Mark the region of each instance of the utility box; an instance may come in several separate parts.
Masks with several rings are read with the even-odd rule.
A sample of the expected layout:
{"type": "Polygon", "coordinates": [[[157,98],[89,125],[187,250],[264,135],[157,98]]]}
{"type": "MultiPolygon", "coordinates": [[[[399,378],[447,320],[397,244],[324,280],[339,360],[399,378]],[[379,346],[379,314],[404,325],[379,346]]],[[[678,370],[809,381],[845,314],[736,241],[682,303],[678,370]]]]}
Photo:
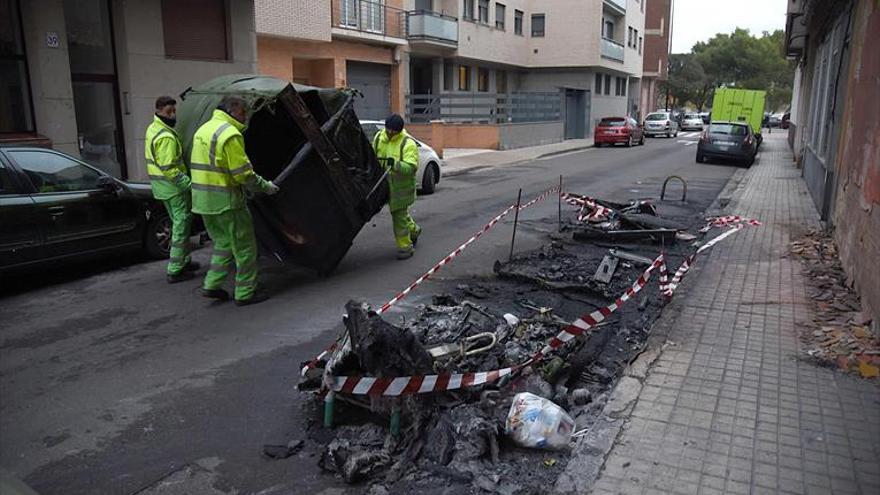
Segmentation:
{"type": "Polygon", "coordinates": [[[184,92],[177,109],[178,121],[176,128],[184,144],[184,159],[189,165],[193,136],[197,129],[209,119],[224,96],[233,95],[245,98],[251,109],[246,127],[243,132],[246,152],[256,172],[281,188],[276,196],[254,195],[249,202],[261,251],[283,262],[314,269],[320,274],[329,274],[343,258],[362,226],[388,202],[388,186],[370,143],[361,128],[353,107],[354,92],[348,90],[315,88],[297,85],[276,78],[254,75],[230,75],[217,78],[184,92]]]}
{"type": "Polygon", "coordinates": [[[726,88],[717,88],[714,93],[711,116],[711,121],[741,122],[749,124],[752,130],[760,139],[765,106],[766,91],[726,88]]]}

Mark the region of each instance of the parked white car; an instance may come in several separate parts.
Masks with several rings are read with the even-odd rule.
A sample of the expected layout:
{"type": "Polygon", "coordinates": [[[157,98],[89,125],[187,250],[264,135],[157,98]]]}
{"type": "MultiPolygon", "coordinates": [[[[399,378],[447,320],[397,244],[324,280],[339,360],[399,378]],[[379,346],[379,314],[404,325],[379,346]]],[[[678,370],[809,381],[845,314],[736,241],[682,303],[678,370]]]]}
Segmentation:
{"type": "Polygon", "coordinates": [[[664,135],[667,137],[674,137],[678,135],[679,129],[678,122],[674,119],[672,114],[668,112],[655,112],[647,115],[644,121],[644,134],[647,136],[655,136],[664,135]]]}
{"type": "Polygon", "coordinates": [[[684,115],[681,125],[681,130],[698,130],[702,131],[704,126],[703,118],[699,114],[695,113],[688,113],[684,115]]]}
{"type": "MultiPolygon", "coordinates": [[[[441,171],[444,166],[444,162],[434,150],[428,145],[413,137],[419,149],[419,164],[417,176],[418,191],[427,194],[432,194],[440,180],[441,176],[441,171]]],[[[371,142],[378,131],[384,129],[384,121],[362,120],[360,124],[365,134],[371,142]]]]}

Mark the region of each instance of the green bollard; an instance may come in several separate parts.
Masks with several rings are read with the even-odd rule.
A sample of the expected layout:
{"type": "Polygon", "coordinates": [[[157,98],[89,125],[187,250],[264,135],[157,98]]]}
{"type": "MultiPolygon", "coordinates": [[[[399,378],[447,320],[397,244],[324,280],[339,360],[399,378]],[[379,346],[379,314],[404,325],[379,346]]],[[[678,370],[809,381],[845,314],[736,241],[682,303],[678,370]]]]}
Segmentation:
{"type": "Polygon", "coordinates": [[[390,422],[390,431],[392,436],[398,436],[400,432],[401,424],[401,412],[399,406],[396,405],[392,407],[390,422]]]}
{"type": "Polygon", "coordinates": [[[323,426],[326,428],[333,428],[334,405],[334,401],[335,395],[333,391],[329,391],[326,395],[324,401],[324,411],[323,426]]]}

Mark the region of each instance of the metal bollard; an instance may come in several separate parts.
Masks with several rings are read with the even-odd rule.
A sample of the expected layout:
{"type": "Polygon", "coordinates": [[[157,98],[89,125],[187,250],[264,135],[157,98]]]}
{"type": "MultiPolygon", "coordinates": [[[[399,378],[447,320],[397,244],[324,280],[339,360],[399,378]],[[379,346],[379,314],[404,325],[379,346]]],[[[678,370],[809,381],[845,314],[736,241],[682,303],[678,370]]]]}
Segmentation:
{"type": "Polygon", "coordinates": [[[683,184],[683,189],[681,201],[685,201],[687,192],[687,185],[686,180],[679,176],[673,175],[667,177],[664,181],[662,186],[660,199],[664,200],[666,190],[668,182],[672,179],[677,179],[683,184]]]}

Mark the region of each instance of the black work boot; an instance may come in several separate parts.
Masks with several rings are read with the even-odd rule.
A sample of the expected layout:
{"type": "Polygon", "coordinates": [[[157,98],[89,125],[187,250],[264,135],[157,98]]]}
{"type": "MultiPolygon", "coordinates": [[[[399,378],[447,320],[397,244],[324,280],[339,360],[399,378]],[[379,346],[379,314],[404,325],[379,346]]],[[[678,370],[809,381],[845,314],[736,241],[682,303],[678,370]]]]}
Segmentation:
{"type": "Polygon", "coordinates": [[[411,233],[410,236],[412,243],[413,247],[416,247],[418,242],[419,237],[422,233],[422,228],[417,226],[417,230],[411,233]]]}
{"type": "Polygon", "coordinates": [[[193,279],[194,277],[194,273],[189,271],[182,271],[176,274],[168,274],[166,279],[169,284],[173,284],[193,279]]]}
{"type": "Polygon", "coordinates": [[[258,304],[267,300],[270,298],[269,293],[258,291],[250,297],[246,299],[236,299],[234,303],[238,306],[246,306],[251,305],[258,304]]]}
{"type": "Polygon", "coordinates": [[[226,301],[230,299],[229,293],[225,290],[221,288],[215,289],[208,289],[202,288],[201,293],[203,297],[220,301],[226,301]]]}
{"type": "Polygon", "coordinates": [[[403,260],[411,258],[414,254],[414,250],[413,246],[407,246],[409,247],[398,248],[397,255],[397,260],[403,260]]]}

